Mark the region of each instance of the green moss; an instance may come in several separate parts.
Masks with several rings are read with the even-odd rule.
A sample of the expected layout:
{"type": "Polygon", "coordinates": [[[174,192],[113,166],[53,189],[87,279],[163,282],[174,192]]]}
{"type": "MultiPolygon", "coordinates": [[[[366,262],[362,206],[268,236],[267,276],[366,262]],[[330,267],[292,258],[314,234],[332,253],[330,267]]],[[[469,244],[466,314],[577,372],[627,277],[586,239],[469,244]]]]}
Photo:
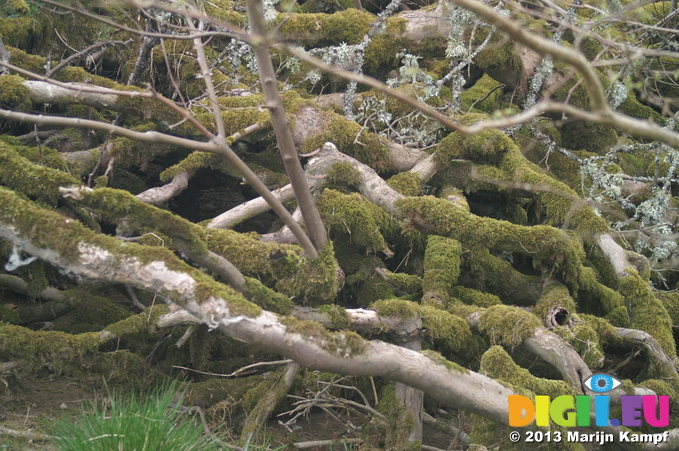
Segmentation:
{"type": "Polygon", "coordinates": [[[161,304],[150,307],[138,314],[130,316],[120,320],[115,323],[108,326],[105,330],[113,334],[117,337],[122,337],[126,335],[136,334],[142,332],[153,334],[157,331],[156,324],[159,317],[168,312],[167,306],[161,304]]]}
{"type": "Polygon", "coordinates": [[[630,116],[640,119],[649,119],[656,123],[656,124],[665,125],[666,120],[663,116],[650,107],[641,103],[635,96],[633,92],[630,92],[624,102],[618,107],[618,110],[630,116]]]}
{"type": "MultiPolygon", "coordinates": [[[[98,296],[86,291],[80,290],[69,290],[63,293],[67,301],[74,310],[70,314],[70,319],[76,324],[77,330],[72,327],[68,331],[72,333],[76,330],[80,332],[97,332],[112,324],[122,321],[131,316],[129,312],[109,299],[104,297],[98,296]]],[[[160,307],[165,311],[167,310],[164,305],[160,307]]]]}
{"type": "Polygon", "coordinates": [[[137,227],[144,226],[153,227],[169,237],[180,240],[188,246],[194,253],[206,253],[208,248],[200,233],[200,228],[187,220],[177,216],[172,213],[142,202],[129,192],[107,188],[102,188],[93,191],[81,192],[81,203],[92,208],[105,211],[119,221],[131,223],[137,227]]]}
{"type": "MultiPolygon", "coordinates": [[[[18,47],[23,45],[30,39],[34,22],[33,18],[29,16],[21,16],[23,17],[8,18],[0,17],[0,35],[3,36],[4,45],[11,51],[11,47],[18,47]]],[[[17,64],[12,57],[12,64],[17,64]]]]}
{"type": "Polygon", "coordinates": [[[539,378],[532,375],[528,370],[517,365],[502,347],[498,346],[492,346],[482,355],[480,371],[492,378],[514,386],[529,390],[538,395],[548,395],[553,398],[563,395],[575,395],[574,391],[566,382],[539,378]]]}
{"type": "MultiPolygon", "coordinates": [[[[231,135],[238,132],[241,132],[247,127],[254,124],[259,124],[261,129],[267,129],[271,127],[271,121],[268,111],[260,108],[265,102],[262,94],[243,97],[220,97],[219,102],[222,107],[222,116],[227,134],[231,135]]],[[[201,123],[214,131],[214,125],[210,113],[208,113],[202,108],[195,112],[201,123]]]]}
{"type": "Polygon", "coordinates": [[[337,146],[338,150],[354,158],[380,172],[388,171],[390,154],[388,147],[381,142],[378,136],[364,129],[355,122],[347,120],[341,116],[333,113],[326,113],[331,114],[331,118],[322,131],[308,138],[302,146],[301,153],[307,153],[322,146],[326,142],[332,142],[337,146]]]}
{"type": "Polygon", "coordinates": [[[630,328],[630,323],[629,316],[627,310],[625,306],[621,306],[614,309],[604,316],[604,319],[608,321],[612,325],[616,327],[630,328]]]}
{"type": "MultiPolygon", "coordinates": [[[[45,58],[35,55],[30,54],[16,47],[12,47],[7,41],[5,44],[7,50],[11,52],[11,63],[17,66],[35,73],[41,74],[45,74],[45,58]]],[[[0,21],[3,26],[8,24],[4,21],[0,21]]],[[[24,18],[24,21],[30,22],[30,18],[24,18]]],[[[3,38],[10,35],[3,32],[3,38]]]]}
{"type": "Polygon", "coordinates": [[[624,296],[632,328],[643,330],[653,336],[658,342],[668,356],[672,359],[676,359],[676,347],[672,331],[672,320],[660,300],[654,296],[649,283],[642,278],[635,272],[621,279],[619,293],[624,296]]]}
{"type": "Polygon", "coordinates": [[[409,219],[426,224],[432,233],[453,238],[471,248],[477,247],[494,248],[500,250],[524,253],[529,249],[536,268],[550,268],[561,275],[563,281],[570,287],[577,288],[582,262],[585,256],[580,241],[572,235],[552,227],[542,226],[525,227],[490,218],[474,216],[445,200],[427,196],[421,197],[408,197],[398,200],[396,204],[400,211],[409,219]]]}
{"type": "MultiPolygon", "coordinates": [[[[116,100],[116,105],[118,109],[139,116],[145,120],[153,120],[162,123],[166,126],[172,125],[180,122],[182,118],[179,113],[157,100],[145,97],[137,96],[118,96],[116,100]]],[[[129,91],[141,91],[141,89],[132,86],[128,86],[123,89],[129,91]]]]}
{"type": "Polygon", "coordinates": [[[576,312],[576,306],[574,301],[569,292],[568,288],[561,284],[557,283],[552,283],[545,288],[537,303],[533,312],[538,318],[545,318],[550,310],[555,307],[561,307],[566,309],[570,315],[576,312]]]}
{"type": "Polygon", "coordinates": [[[450,294],[453,286],[456,285],[460,272],[460,259],[462,251],[460,243],[456,240],[435,235],[430,235],[428,239],[424,259],[424,276],[422,282],[423,294],[424,292],[422,303],[437,306],[446,307],[450,300],[450,294]]]}
{"type": "Polygon", "coordinates": [[[203,231],[208,249],[226,258],[240,270],[244,275],[261,279],[266,283],[272,279],[287,279],[295,273],[296,267],[301,255],[302,251],[298,246],[260,241],[255,234],[241,234],[232,230],[222,229],[208,229],[203,231]]]}
{"type": "Polygon", "coordinates": [[[420,306],[413,302],[396,299],[389,299],[391,300],[382,299],[371,304],[370,308],[375,309],[378,315],[378,316],[404,318],[402,319],[413,317],[418,315],[420,311],[420,306]]]}
{"type": "Polygon", "coordinates": [[[585,121],[574,121],[563,125],[561,129],[563,146],[569,149],[579,150],[584,149],[598,154],[602,154],[608,151],[614,146],[618,139],[615,129],[611,126],[603,124],[597,124],[585,121]]]}
{"type": "Polygon", "coordinates": [[[437,349],[443,349],[458,353],[463,353],[471,346],[472,340],[472,333],[470,328],[466,321],[460,317],[439,309],[435,307],[423,305],[420,309],[423,327],[427,329],[428,333],[427,338],[433,342],[437,349]]]}
{"type": "Polygon", "coordinates": [[[435,345],[454,352],[462,352],[471,344],[472,334],[468,324],[460,317],[431,306],[421,306],[413,302],[396,299],[389,300],[378,300],[369,307],[376,310],[377,314],[382,317],[410,318],[419,315],[422,320],[423,327],[428,330],[428,337],[435,345]]]}
{"type": "Polygon", "coordinates": [[[580,292],[578,296],[580,308],[580,311],[604,315],[624,305],[624,299],[618,292],[604,285],[598,281],[597,273],[593,268],[583,267],[581,273],[580,284],[580,292]]]}
{"type": "Polygon", "coordinates": [[[18,139],[17,143],[7,142],[7,143],[17,154],[35,164],[62,171],[69,172],[69,170],[65,162],[62,154],[56,150],[45,146],[37,147],[22,146],[18,144],[18,139]]]}
{"type": "Polygon", "coordinates": [[[295,318],[287,316],[281,318],[281,322],[289,333],[297,333],[307,340],[314,343],[329,352],[331,355],[345,358],[360,354],[365,351],[365,342],[360,336],[354,332],[348,331],[330,332],[317,322],[311,321],[302,321],[295,318]]]}
{"type": "Polygon", "coordinates": [[[69,366],[79,367],[98,350],[100,343],[98,333],[86,333],[75,335],[54,331],[32,331],[23,327],[5,324],[0,324],[0,359],[5,360],[23,359],[33,368],[37,368],[49,362],[60,372],[69,366]]]}
{"type": "Polygon", "coordinates": [[[502,305],[496,305],[488,308],[482,315],[479,322],[479,331],[489,336],[493,344],[499,344],[513,349],[519,346],[528,338],[532,337],[536,328],[542,327],[540,320],[534,315],[519,308],[502,305]]]}
{"type": "Polygon", "coordinates": [[[448,360],[439,353],[435,351],[431,350],[425,350],[420,352],[435,362],[446,367],[450,371],[456,373],[468,374],[469,370],[455,363],[448,360]]]}
{"type": "Polygon", "coordinates": [[[241,27],[245,26],[245,21],[242,15],[234,9],[235,2],[230,0],[213,0],[204,4],[205,12],[210,17],[219,20],[241,27]]]}
{"type": "Polygon", "coordinates": [[[345,185],[353,187],[357,187],[360,182],[360,173],[356,170],[354,168],[352,164],[348,162],[338,162],[333,164],[326,174],[326,181],[332,185],[345,185]]]}
{"type": "Polygon", "coordinates": [[[477,110],[487,113],[491,113],[500,108],[499,101],[502,95],[502,88],[497,89],[488,95],[492,90],[500,84],[485,73],[482,78],[477,81],[474,86],[468,89],[460,95],[461,105],[461,111],[464,113],[469,112],[472,107],[477,110]],[[477,101],[485,97],[483,101],[477,101]]]}
{"type": "Polygon", "coordinates": [[[29,89],[22,84],[25,80],[21,77],[17,75],[2,75],[0,78],[0,107],[7,109],[23,111],[29,110],[32,104],[29,95],[29,89]]]}
{"type": "Polygon", "coordinates": [[[80,186],[80,181],[64,172],[50,168],[33,164],[21,156],[10,146],[0,142],[0,183],[25,194],[41,202],[48,203],[55,206],[61,197],[58,191],[59,186],[80,186]]]}
{"type": "Polygon", "coordinates": [[[348,44],[358,44],[367,32],[375,16],[369,13],[353,9],[343,10],[330,15],[321,13],[315,14],[300,14],[280,15],[271,25],[278,26],[281,21],[279,32],[287,37],[298,38],[305,36],[309,38],[315,34],[316,39],[326,42],[333,42],[337,44],[344,42],[348,44]]]}
{"type": "Polygon", "coordinates": [[[593,328],[586,318],[576,318],[572,327],[558,327],[552,330],[560,336],[574,348],[583,359],[590,369],[594,369],[601,368],[604,362],[604,354],[601,345],[601,341],[599,336],[595,329],[596,323],[593,328]]]}
{"type": "MultiPolygon", "coordinates": [[[[261,309],[247,301],[238,293],[228,287],[217,282],[199,270],[191,267],[177,258],[172,252],[165,248],[141,246],[134,243],[124,243],[112,237],[95,233],[76,221],[47,210],[39,208],[34,204],[21,198],[5,188],[0,187],[0,221],[16,230],[17,234],[39,248],[53,251],[57,253],[64,265],[69,265],[81,259],[81,252],[85,244],[91,249],[97,249],[114,255],[122,262],[138,266],[139,270],[144,270],[144,266],[153,262],[170,270],[187,274],[197,283],[192,291],[181,294],[173,290],[168,290],[163,286],[156,286],[155,292],[182,306],[191,301],[199,303],[211,297],[223,299],[227,304],[232,315],[256,316],[261,313],[261,309]]],[[[128,193],[121,192],[126,196],[133,197],[128,193]]],[[[108,276],[105,271],[100,277],[108,276]]]]}
{"type": "MultiPolygon", "coordinates": [[[[247,391],[243,399],[243,408],[248,415],[256,406],[259,401],[264,398],[267,393],[272,389],[276,381],[274,380],[263,380],[255,387],[247,391]]],[[[278,373],[279,377],[281,376],[279,371],[278,373]]]]}
{"type": "Polygon", "coordinates": [[[350,317],[344,308],[340,307],[336,305],[323,305],[318,308],[319,313],[328,315],[332,324],[331,329],[347,329],[351,327],[352,322],[350,317]]]}
{"type": "Polygon", "coordinates": [[[406,171],[395,175],[391,177],[387,180],[387,184],[396,191],[406,196],[418,196],[421,194],[423,182],[418,175],[410,171],[406,171]]]}
{"type": "MultiPolygon", "coordinates": [[[[139,166],[142,171],[146,170],[148,163],[161,156],[167,154],[176,150],[176,147],[160,142],[144,142],[122,137],[111,140],[110,154],[116,158],[118,167],[139,166]]],[[[158,125],[154,122],[147,122],[130,128],[134,131],[143,132],[158,130],[158,125]]]]}
{"type": "Polygon", "coordinates": [[[270,289],[263,285],[261,281],[250,277],[246,277],[244,286],[242,292],[246,299],[261,307],[265,310],[281,314],[289,314],[294,306],[294,303],[287,297],[270,289]]]}
{"type": "Polygon", "coordinates": [[[160,175],[161,181],[166,183],[168,182],[177,175],[184,172],[194,173],[196,170],[208,167],[212,164],[218,161],[221,157],[216,154],[207,152],[195,151],[180,162],[164,170],[160,175]]]}
{"type": "Polygon", "coordinates": [[[402,273],[394,273],[385,269],[385,276],[388,282],[395,286],[395,288],[401,291],[412,294],[417,292],[421,290],[422,284],[422,280],[418,275],[402,273]]]}
{"type": "Polygon", "coordinates": [[[0,304],[0,323],[6,323],[14,325],[18,325],[21,322],[20,313],[17,309],[11,309],[0,304]]]}
{"type": "Polygon", "coordinates": [[[661,301],[665,309],[671,318],[672,324],[676,325],[679,324],[679,292],[654,292],[655,296],[661,301]]]}
{"type": "Polygon", "coordinates": [[[319,211],[325,225],[332,234],[339,235],[349,234],[352,242],[366,248],[368,252],[380,251],[392,254],[381,232],[387,229],[389,222],[389,217],[385,211],[365,199],[362,195],[355,193],[347,195],[331,189],[325,189],[317,203],[319,211]]]}
{"type": "Polygon", "coordinates": [[[460,300],[466,304],[486,308],[495,305],[500,305],[502,302],[499,297],[490,293],[487,293],[477,290],[460,286],[455,286],[451,291],[452,296],[460,300]]]}
{"type": "Polygon", "coordinates": [[[338,281],[338,263],[334,256],[333,241],[329,241],[319,254],[318,258],[314,259],[305,256],[300,259],[297,265],[295,274],[289,278],[280,280],[276,284],[276,289],[302,305],[315,306],[334,302],[339,290],[338,281]]]}
{"type": "Polygon", "coordinates": [[[439,166],[446,166],[452,159],[465,159],[470,160],[478,164],[486,164],[499,165],[506,152],[517,147],[510,138],[499,130],[492,129],[471,135],[464,135],[458,132],[451,133],[440,142],[436,151],[436,159],[439,166]]]}

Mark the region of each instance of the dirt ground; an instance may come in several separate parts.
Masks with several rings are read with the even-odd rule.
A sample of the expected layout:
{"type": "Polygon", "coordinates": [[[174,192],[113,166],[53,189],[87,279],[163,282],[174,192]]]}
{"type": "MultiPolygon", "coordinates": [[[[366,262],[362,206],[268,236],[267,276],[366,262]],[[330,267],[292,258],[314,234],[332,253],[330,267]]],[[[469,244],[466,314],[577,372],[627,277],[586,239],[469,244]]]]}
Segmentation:
{"type": "MultiPolygon", "coordinates": [[[[92,400],[96,396],[102,396],[101,384],[81,382],[68,377],[57,377],[46,372],[18,381],[12,381],[11,390],[5,380],[0,379],[0,427],[17,431],[49,433],[54,420],[70,416],[74,417],[80,413],[83,401],[92,400]]],[[[324,440],[336,440],[353,437],[344,426],[327,414],[320,411],[314,411],[307,417],[297,421],[292,434],[274,418],[268,422],[266,433],[272,448],[291,442],[294,436],[294,442],[324,440]]],[[[0,450],[25,451],[54,450],[50,443],[45,441],[14,437],[0,433],[0,450]]],[[[452,437],[424,426],[424,444],[447,450],[452,437]]],[[[329,447],[315,447],[310,450],[327,450],[329,447]]],[[[345,449],[361,449],[354,445],[345,449]]],[[[360,426],[360,420],[356,419],[354,423],[360,426]]]]}

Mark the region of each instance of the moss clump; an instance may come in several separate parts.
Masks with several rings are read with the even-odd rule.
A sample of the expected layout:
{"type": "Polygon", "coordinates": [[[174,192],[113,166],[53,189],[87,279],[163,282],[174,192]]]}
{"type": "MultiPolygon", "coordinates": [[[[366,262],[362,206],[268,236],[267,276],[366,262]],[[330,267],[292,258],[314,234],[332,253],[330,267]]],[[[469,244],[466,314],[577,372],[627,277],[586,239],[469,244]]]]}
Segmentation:
{"type": "Polygon", "coordinates": [[[371,304],[370,308],[375,309],[379,316],[402,318],[410,318],[419,314],[420,310],[420,306],[414,302],[396,299],[392,299],[388,300],[384,299],[383,300],[379,300],[371,304]]]}
{"type": "Polygon", "coordinates": [[[456,240],[435,235],[430,235],[427,242],[427,246],[424,259],[424,276],[422,282],[424,296],[422,302],[423,304],[427,304],[444,307],[448,305],[452,288],[455,285],[460,274],[460,258],[462,251],[460,243],[456,240]]]}
{"type": "Polygon", "coordinates": [[[632,327],[647,332],[655,338],[668,356],[676,360],[676,347],[672,331],[672,320],[660,300],[654,296],[649,283],[641,278],[635,271],[620,281],[619,293],[624,296],[632,327]]]}
{"type": "Polygon", "coordinates": [[[207,245],[200,235],[200,228],[187,220],[177,216],[172,213],[142,202],[129,192],[108,188],[102,188],[92,191],[81,191],[81,203],[90,207],[104,211],[111,215],[119,221],[130,222],[134,225],[151,227],[174,239],[181,240],[183,245],[187,245],[193,253],[207,253],[207,245]]]}
{"type": "Polygon", "coordinates": [[[562,139],[563,146],[569,149],[580,150],[582,149],[599,154],[605,153],[617,142],[618,138],[614,128],[610,126],[602,124],[596,124],[585,121],[574,121],[563,125],[561,129],[562,139]]]}
{"type": "Polygon", "coordinates": [[[318,308],[319,313],[328,315],[330,319],[332,329],[348,329],[352,325],[351,319],[345,309],[336,305],[323,305],[318,308]]]}
{"type": "Polygon", "coordinates": [[[304,305],[314,306],[331,303],[336,299],[339,290],[338,281],[338,264],[335,258],[332,241],[329,241],[319,254],[318,258],[314,259],[305,256],[300,259],[294,275],[286,279],[280,280],[275,284],[277,290],[304,305]]]}
{"type": "Polygon", "coordinates": [[[281,314],[289,314],[294,306],[294,303],[287,297],[268,288],[260,281],[250,277],[246,277],[242,292],[245,298],[266,310],[281,314]]]}
{"type": "Polygon", "coordinates": [[[525,227],[485,217],[476,217],[445,200],[427,196],[421,197],[407,197],[397,201],[396,205],[405,216],[416,222],[427,224],[430,233],[451,237],[471,248],[477,247],[494,248],[515,252],[524,253],[530,248],[534,268],[548,268],[561,275],[563,281],[571,288],[577,289],[580,272],[585,255],[579,240],[574,236],[552,227],[542,226],[525,227]]]}
{"type": "Polygon", "coordinates": [[[452,296],[460,300],[466,304],[486,308],[495,305],[500,305],[502,302],[499,297],[490,293],[487,293],[477,290],[460,286],[455,286],[451,291],[452,296]]]}
{"type": "Polygon", "coordinates": [[[381,142],[378,136],[365,130],[355,122],[347,120],[341,116],[332,113],[332,117],[322,131],[308,138],[302,146],[302,153],[307,153],[322,146],[326,142],[332,142],[337,146],[338,150],[370,166],[378,172],[388,171],[390,154],[388,147],[381,142]]]}
{"type": "Polygon", "coordinates": [[[502,89],[498,88],[493,91],[492,90],[501,84],[485,73],[482,78],[477,81],[474,86],[468,89],[460,95],[461,105],[461,110],[463,113],[470,112],[471,108],[487,113],[491,113],[500,107],[499,101],[502,95],[502,89]],[[483,97],[487,97],[480,101],[483,97]]]}
{"type": "Polygon", "coordinates": [[[533,312],[538,318],[545,318],[550,309],[557,307],[562,307],[568,311],[569,315],[575,313],[576,309],[576,305],[569,292],[567,287],[558,283],[553,283],[545,288],[537,303],[533,312]]]}
{"type": "Polygon", "coordinates": [[[136,334],[142,332],[153,334],[157,332],[156,323],[160,316],[168,312],[167,306],[161,304],[150,307],[138,314],[130,316],[108,326],[104,330],[111,333],[117,337],[122,337],[126,335],[136,334]]]}
{"type": "Polygon", "coordinates": [[[370,252],[382,251],[390,256],[391,252],[381,233],[388,227],[389,217],[385,211],[365,199],[359,193],[344,194],[332,189],[325,189],[317,203],[318,208],[325,225],[334,234],[341,236],[348,233],[352,242],[364,247],[370,252]]]}
{"type": "Polygon", "coordinates": [[[311,39],[319,40],[323,43],[333,43],[338,44],[342,42],[349,44],[358,44],[369,28],[374,19],[374,15],[361,11],[352,8],[344,11],[340,11],[333,14],[301,14],[279,15],[272,25],[277,27],[279,22],[283,22],[280,26],[279,32],[286,37],[295,38],[307,37],[311,39]]]}
{"type": "Polygon", "coordinates": [[[627,310],[625,306],[621,306],[617,308],[610,311],[604,318],[606,320],[612,325],[616,327],[630,328],[630,321],[629,316],[627,310]]]}
{"type": "Polygon", "coordinates": [[[380,300],[373,303],[370,307],[376,310],[377,314],[384,317],[393,317],[405,319],[417,316],[421,316],[423,327],[428,330],[428,339],[447,350],[454,352],[460,352],[471,345],[472,337],[471,330],[465,320],[458,316],[431,306],[421,306],[413,302],[395,299],[389,300],[380,300]]]}
{"type": "Polygon", "coordinates": [[[33,368],[37,368],[49,362],[54,365],[58,373],[70,365],[79,366],[94,355],[100,344],[98,333],[86,333],[75,335],[54,331],[32,331],[23,327],[5,324],[0,324],[0,359],[6,360],[23,359],[33,368]]]}
{"type": "Polygon", "coordinates": [[[452,159],[465,159],[470,160],[478,164],[484,164],[499,165],[506,152],[517,147],[510,138],[499,130],[492,129],[471,135],[464,135],[458,132],[451,133],[439,143],[436,153],[437,164],[441,167],[446,166],[452,159]]]}
{"type": "Polygon", "coordinates": [[[583,267],[581,273],[580,284],[580,292],[578,296],[580,300],[580,311],[603,315],[607,314],[624,305],[624,299],[618,292],[604,285],[598,281],[597,273],[593,268],[583,267]]]}
{"type": "Polygon", "coordinates": [[[628,93],[627,97],[617,109],[630,116],[640,119],[649,119],[660,125],[665,125],[666,121],[663,116],[650,107],[641,103],[634,95],[634,93],[628,93]]]}
{"type": "Polygon", "coordinates": [[[207,152],[195,151],[181,161],[181,162],[169,167],[160,174],[161,181],[166,183],[179,174],[183,172],[187,172],[192,173],[199,169],[205,168],[216,162],[221,158],[219,155],[207,152]]]}
{"type": "Polygon", "coordinates": [[[597,327],[596,323],[593,328],[585,318],[581,319],[576,317],[574,325],[570,327],[559,327],[554,329],[553,332],[560,336],[571,345],[591,369],[601,368],[604,362],[604,354],[601,345],[601,339],[595,329],[597,327]]]}
{"type": "Polygon", "coordinates": [[[421,306],[420,311],[423,327],[427,329],[429,339],[442,348],[457,353],[462,353],[472,344],[472,333],[470,328],[466,321],[460,317],[431,306],[421,306]]]}
{"type": "Polygon", "coordinates": [[[479,322],[479,331],[489,336],[491,343],[506,346],[513,349],[519,346],[528,338],[532,337],[536,328],[540,328],[542,325],[538,318],[533,314],[519,308],[501,305],[497,305],[488,308],[482,315],[479,322]]]}
{"type": "Polygon", "coordinates": [[[298,333],[305,339],[314,343],[327,351],[334,356],[345,358],[360,354],[365,351],[365,342],[357,333],[349,331],[330,332],[317,322],[311,321],[302,321],[290,316],[281,317],[281,322],[289,333],[298,333]]]}
{"type": "MultiPolygon", "coordinates": [[[[110,154],[116,158],[119,167],[139,166],[142,171],[146,170],[148,163],[158,157],[174,151],[176,147],[160,142],[144,142],[122,137],[113,139],[111,142],[110,154]]],[[[157,131],[159,127],[155,122],[146,122],[145,123],[132,127],[132,131],[142,132],[157,131]]]]}
{"type": "Polygon", "coordinates": [[[29,94],[29,89],[22,84],[25,80],[21,77],[17,75],[2,75],[0,78],[0,107],[22,111],[28,111],[32,105],[29,94]]]}
{"type": "Polygon", "coordinates": [[[412,172],[407,171],[394,175],[387,180],[387,184],[396,191],[406,196],[420,196],[422,189],[423,182],[418,175],[412,172]]]}
{"type": "Polygon", "coordinates": [[[352,164],[348,162],[338,162],[333,164],[326,174],[326,181],[332,185],[346,185],[352,187],[358,186],[360,182],[360,173],[356,170],[354,168],[352,164]]]}
{"type": "Polygon", "coordinates": [[[654,292],[655,296],[661,301],[665,309],[669,313],[673,325],[679,324],[679,292],[654,292]]]}
{"type": "Polygon", "coordinates": [[[33,164],[25,158],[21,157],[12,147],[0,142],[0,183],[25,194],[39,201],[55,206],[61,197],[57,188],[64,186],[80,186],[80,181],[64,172],[50,168],[33,164]]]}
{"type": "Polygon", "coordinates": [[[386,280],[394,286],[396,290],[402,291],[411,294],[420,291],[422,286],[422,280],[418,275],[402,273],[394,273],[385,269],[385,274],[386,280]]]}
{"type": "Polygon", "coordinates": [[[203,231],[208,249],[226,258],[240,270],[244,275],[258,278],[267,283],[272,279],[287,279],[293,275],[302,252],[298,246],[259,241],[256,234],[242,234],[228,229],[208,229],[203,231]]]}
{"type": "MultiPolygon", "coordinates": [[[[276,381],[274,380],[263,380],[256,386],[247,391],[244,396],[242,405],[247,415],[254,409],[259,401],[264,398],[267,393],[272,389],[276,381]]],[[[278,376],[281,377],[281,372],[278,370],[278,376]]]]}
{"type": "Polygon", "coordinates": [[[16,325],[20,324],[21,320],[20,313],[17,309],[11,309],[0,304],[0,324],[4,322],[9,324],[16,325]]]}
{"type": "Polygon", "coordinates": [[[538,395],[548,395],[553,398],[563,395],[575,395],[574,391],[566,382],[544,379],[533,376],[528,370],[517,365],[503,348],[499,346],[491,346],[483,355],[481,359],[481,372],[495,379],[517,387],[529,390],[538,395]]]}
{"type": "Polygon", "coordinates": [[[87,323],[88,331],[96,332],[102,329],[109,325],[123,320],[131,316],[130,312],[116,304],[106,297],[96,296],[89,292],[81,290],[69,290],[64,293],[68,302],[74,309],[70,315],[72,320],[79,324],[82,323],[87,323]]]}

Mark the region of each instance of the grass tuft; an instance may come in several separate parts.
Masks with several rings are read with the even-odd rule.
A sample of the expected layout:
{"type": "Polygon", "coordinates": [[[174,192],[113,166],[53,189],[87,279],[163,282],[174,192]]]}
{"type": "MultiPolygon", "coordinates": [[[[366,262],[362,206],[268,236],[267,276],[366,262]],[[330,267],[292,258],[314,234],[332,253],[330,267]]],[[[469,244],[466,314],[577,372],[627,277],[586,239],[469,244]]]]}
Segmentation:
{"type": "Polygon", "coordinates": [[[200,423],[183,412],[182,405],[184,393],[177,391],[176,382],[158,387],[145,396],[135,392],[124,396],[118,393],[109,394],[108,399],[102,402],[91,401],[82,406],[82,413],[74,420],[66,419],[55,423],[53,432],[56,449],[62,451],[100,451],[123,450],[150,451],[204,451],[221,449],[202,434],[203,428],[200,423]]]}

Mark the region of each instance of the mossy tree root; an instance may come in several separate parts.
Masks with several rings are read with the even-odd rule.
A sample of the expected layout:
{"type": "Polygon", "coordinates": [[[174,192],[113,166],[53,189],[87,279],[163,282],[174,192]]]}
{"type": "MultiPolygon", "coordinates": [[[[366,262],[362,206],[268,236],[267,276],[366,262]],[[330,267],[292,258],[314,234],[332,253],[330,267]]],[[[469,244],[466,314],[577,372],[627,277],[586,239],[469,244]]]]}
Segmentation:
{"type": "MultiPolygon", "coordinates": [[[[246,421],[241,433],[240,440],[241,444],[250,443],[255,443],[256,437],[263,428],[271,413],[276,407],[286,396],[289,390],[292,386],[301,367],[297,362],[287,363],[284,372],[280,373],[278,379],[272,384],[267,384],[265,380],[260,385],[250,390],[256,392],[259,396],[256,404],[248,414],[246,421]],[[261,388],[269,388],[265,393],[261,393],[261,388]]],[[[251,395],[249,391],[246,398],[251,395]]]]}

